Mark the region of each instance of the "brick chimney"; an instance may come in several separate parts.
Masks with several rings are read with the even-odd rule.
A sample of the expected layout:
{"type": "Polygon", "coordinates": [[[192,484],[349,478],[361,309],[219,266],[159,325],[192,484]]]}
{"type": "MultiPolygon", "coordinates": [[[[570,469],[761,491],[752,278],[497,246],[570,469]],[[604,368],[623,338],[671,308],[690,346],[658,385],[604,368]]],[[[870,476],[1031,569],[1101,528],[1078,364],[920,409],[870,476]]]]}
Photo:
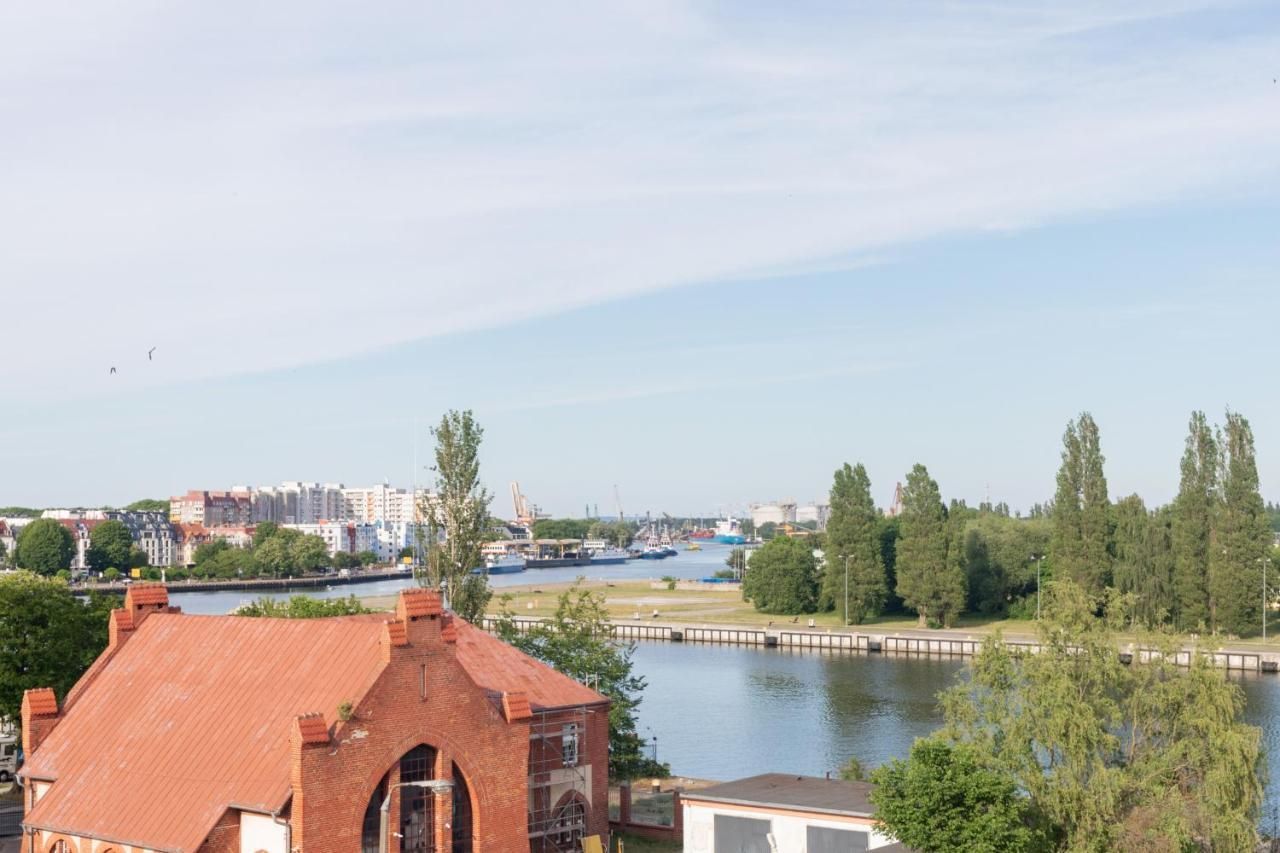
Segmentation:
{"type": "Polygon", "coordinates": [[[23,749],[28,755],[34,752],[52,731],[60,720],[60,711],[54,690],[48,688],[37,688],[24,691],[21,709],[22,733],[23,749]]]}
{"type": "Polygon", "coordinates": [[[125,595],[123,607],[112,610],[109,625],[109,650],[118,649],[133,632],[137,630],[148,616],[156,612],[180,612],[180,608],[170,607],[168,603],[167,590],[163,584],[155,583],[144,583],[130,586],[125,595]]]}
{"type": "Polygon", "coordinates": [[[404,623],[409,645],[431,649],[437,649],[443,646],[442,634],[444,610],[439,594],[433,591],[419,588],[401,591],[398,597],[396,611],[397,621],[404,623]]]}

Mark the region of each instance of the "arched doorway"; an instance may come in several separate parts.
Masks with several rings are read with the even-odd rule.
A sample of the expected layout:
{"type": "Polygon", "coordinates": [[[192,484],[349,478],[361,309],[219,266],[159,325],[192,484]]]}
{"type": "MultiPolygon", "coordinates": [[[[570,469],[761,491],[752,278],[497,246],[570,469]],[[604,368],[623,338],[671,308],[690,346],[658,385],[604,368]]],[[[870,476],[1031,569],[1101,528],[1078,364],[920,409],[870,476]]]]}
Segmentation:
{"type": "Polygon", "coordinates": [[[361,847],[361,853],[379,853],[380,847],[381,815],[380,811],[381,805],[386,796],[387,784],[387,779],[385,775],[374,790],[368,802],[362,822],[361,847]]]}

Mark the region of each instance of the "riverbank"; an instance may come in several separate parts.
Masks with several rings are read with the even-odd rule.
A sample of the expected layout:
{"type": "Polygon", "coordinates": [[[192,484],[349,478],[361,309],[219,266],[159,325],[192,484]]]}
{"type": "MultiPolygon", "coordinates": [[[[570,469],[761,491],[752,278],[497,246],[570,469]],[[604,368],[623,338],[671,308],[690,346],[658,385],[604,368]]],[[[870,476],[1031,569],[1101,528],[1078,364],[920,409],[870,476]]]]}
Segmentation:
{"type": "MultiPolygon", "coordinates": [[[[297,590],[301,592],[311,589],[351,585],[406,578],[410,573],[397,568],[393,569],[370,571],[355,571],[345,576],[337,573],[286,578],[270,578],[223,580],[207,580],[189,579],[181,581],[168,581],[163,583],[169,593],[213,592],[297,590]]],[[[134,582],[80,584],[72,588],[77,592],[123,595],[134,582]]],[[[150,581],[136,581],[136,583],[153,583],[150,581]]]]}
{"type": "MultiPolygon", "coordinates": [[[[842,626],[833,612],[790,617],[757,613],[751,605],[742,601],[738,588],[672,588],[670,583],[652,580],[616,582],[602,580],[586,582],[585,586],[603,594],[618,639],[724,643],[772,647],[801,647],[866,653],[879,652],[967,658],[977,653],[987,636],[999,630],[1006,644],[1030,651],[1036,648],[1035,621],[986,618],[978,616],[961,617],[952,629],[921,629],[914,618],[895,616],[882,617],[857,626],[842,626]]],[[[507,606],[525,626],[553,615],[559,594],[574,584],[562,583],[511,585],[495,595],[487,614],[491,619],[507,606]]],[[[1271,673],[1280,670],[1280,639],[1229,641],[1206,642],[1206,646],[1215,650],[1215,662],[1226,669],[1271,673]]],[[[1135,636],[1118,636],[1122,651],[1140,659],[1144,652],[1135,636]]],[[[364,598],[365,605],[378,610],[394,607],[393,597],[364,598]]],[[[1187,635],[1179,662],[1189,662],[1196,639],[1187,635]]]]}

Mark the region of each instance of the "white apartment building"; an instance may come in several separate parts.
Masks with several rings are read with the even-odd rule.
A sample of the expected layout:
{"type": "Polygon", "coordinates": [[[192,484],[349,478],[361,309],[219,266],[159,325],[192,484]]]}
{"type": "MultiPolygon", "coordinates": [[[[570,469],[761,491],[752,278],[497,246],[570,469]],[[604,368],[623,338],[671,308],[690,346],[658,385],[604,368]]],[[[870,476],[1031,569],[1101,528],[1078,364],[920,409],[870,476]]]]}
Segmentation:
{"type": "Polygon", "coordinates": [[[347,488],[342,491],[345,510],[344,518],[351,521],[368,523],[403,524],[423,523],[421,507],[423,502],[430,498],[427,489],[413,490],[393,487],[385,483],[370,487],[347,488]]]}
{"type": "Polygon", "coordinates": [[[296,530],[305,535],[317,535],[324,541],[330,556],[340,553],[354,554],[363,551],[370,551],[381,554],[381,548],[378,527],[370,524],[335,521],[326,521],[312,524],[286,524],[282,527],[296,530]]]}

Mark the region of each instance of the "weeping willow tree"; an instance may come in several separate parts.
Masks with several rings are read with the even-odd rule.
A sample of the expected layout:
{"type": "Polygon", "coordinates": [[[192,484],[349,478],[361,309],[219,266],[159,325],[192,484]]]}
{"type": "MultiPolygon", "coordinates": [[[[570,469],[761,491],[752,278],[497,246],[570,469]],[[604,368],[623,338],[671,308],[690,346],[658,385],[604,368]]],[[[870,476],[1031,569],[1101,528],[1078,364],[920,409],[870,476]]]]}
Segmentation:
{"type": "Polygon", "coordinates": [[[1039,626],[1040,653],[1021,655],[992,637],[972,663],[970,680],[942,694],[947,724],[941,735],[975,754],[980,765],[1006,775],[1026,798],[1029,818],[1042,827],[1051,849],[1075,851],[1146,850],[1252,851],[1262,798],[1260,729],[1243,723],[1244,695],[1205,654],[1194,653],[1190,667],[1178,667],[1174,659],[1181,646],[1164,632],[1141,635],[1131,664],[1122,658],[1115,631],[1131,624],[1132,597],[1108,591],[1102,601],[1065,580],[1049,589],[1046,617],[1039,626]]]}

